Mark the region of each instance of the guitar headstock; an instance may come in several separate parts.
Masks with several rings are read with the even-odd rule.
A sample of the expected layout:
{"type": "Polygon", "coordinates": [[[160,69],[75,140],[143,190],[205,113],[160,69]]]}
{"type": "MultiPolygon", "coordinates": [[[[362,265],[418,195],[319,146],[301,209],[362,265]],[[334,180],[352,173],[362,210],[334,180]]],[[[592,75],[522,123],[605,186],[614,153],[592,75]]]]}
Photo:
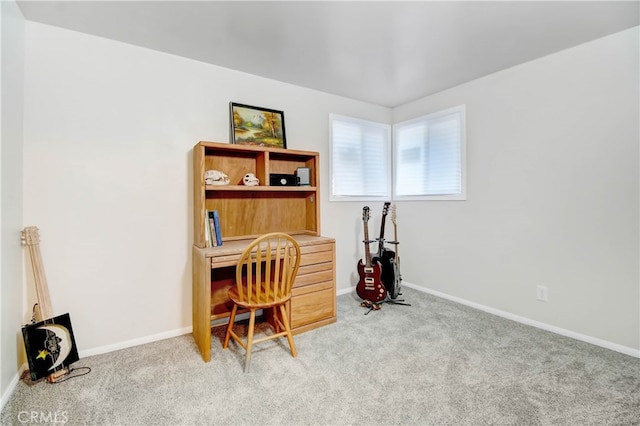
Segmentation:
{"type": "Polygon", "coordinates": [[[368,221],[370,218],[370,210],[369,206],[364,206],[363,208],[362,217],[364,222],[368,222],[368,221]]]}
{"type": "Polygon", "coordinates": [[[391,219],[394,224],[396,224],[396,204],[393,204],[391,207],[391,219]]]}
{"type": "Polygon", "coordinates": [[[31,246],[31,245],[35,245],[39,244],[39,237],[38,228],[34,226],[28,226],[30,227],[25,227],[22,233],[21,237],[23,244],[31,246]]]}
{"type": "Polygon", "coordinates": [[[385,202],[383,208],[383,210],[382,215],[385,216],[387,215],[389,211],[389,207],[391,203],[389,202],[385,202]]]}

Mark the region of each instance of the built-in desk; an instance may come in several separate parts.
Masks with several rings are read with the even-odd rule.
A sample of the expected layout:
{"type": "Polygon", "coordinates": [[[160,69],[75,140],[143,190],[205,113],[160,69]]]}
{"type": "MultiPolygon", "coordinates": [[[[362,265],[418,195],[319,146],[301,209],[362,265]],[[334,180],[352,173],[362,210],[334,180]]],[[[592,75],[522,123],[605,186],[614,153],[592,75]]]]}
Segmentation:
{"type": "MultiPolygon", "coordinates": [[[[242,253],[252,239],[225,241],[222,246],[203,248],[193,245],[193,287],[192,298],[193,316],[192,321],[194,338],[205,362],[209,362],[211,358],[211,321],[218,319],[228,317],[232,308],[232,304],[227,295],[228,289],[235,285],[235,277],[236,265],[242,253]]],[[[288,310],[293,333],[298,334],[336,321],[335,250],[335,240],[327,237],[300,234],[294,235],[301,248],[301,262],[293,287],[293,293],[288,310]]]]}

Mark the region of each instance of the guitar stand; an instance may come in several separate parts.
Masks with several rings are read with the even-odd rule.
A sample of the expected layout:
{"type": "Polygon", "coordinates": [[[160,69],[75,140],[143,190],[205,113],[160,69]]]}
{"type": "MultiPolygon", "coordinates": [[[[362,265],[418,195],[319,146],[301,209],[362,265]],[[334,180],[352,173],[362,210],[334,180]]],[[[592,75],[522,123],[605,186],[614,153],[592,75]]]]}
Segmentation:
{"type": "MultiPolygon", "coordinates": [[[[384,303],[388,303],[398,305],[411,306],[411,304],[407,303],[405,303],[404,299],[388,299],[383,302],[384,303]]],[[[401,295],[401,293],[398,294],[401,295]]]]}
{"type": "Polygon", "coordinates": [[[380,302],[372,302],[368,300],[363,301],[360,306],[362,307],[369,308],[367,312],[363,315],[368,315],[372,311],[376,311],[382,309],[382,304],[387,303],[396,305],[411,306],[409,303],[405,303],[404,299],[394,299],[388,298],[380,302]]]}

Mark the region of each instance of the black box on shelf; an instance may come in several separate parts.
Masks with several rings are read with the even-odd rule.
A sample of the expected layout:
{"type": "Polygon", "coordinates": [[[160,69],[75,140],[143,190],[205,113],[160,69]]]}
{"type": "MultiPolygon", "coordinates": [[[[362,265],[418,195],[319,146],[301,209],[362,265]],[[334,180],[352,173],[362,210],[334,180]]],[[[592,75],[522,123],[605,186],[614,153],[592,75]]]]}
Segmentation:
{"type": "Polygon", "coordinates": [[[270,186],[298,186],[298,179],[296,175],[292,174],[270,174],[269,179],[270,186]]]}

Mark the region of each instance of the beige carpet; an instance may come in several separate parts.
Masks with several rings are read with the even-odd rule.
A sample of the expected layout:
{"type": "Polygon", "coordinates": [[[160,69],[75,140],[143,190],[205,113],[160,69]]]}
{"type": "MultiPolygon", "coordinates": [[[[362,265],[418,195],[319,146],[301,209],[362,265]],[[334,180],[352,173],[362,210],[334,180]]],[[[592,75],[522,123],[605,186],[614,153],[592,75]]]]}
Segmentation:
{"type": "Polygon", "coordinates": [[[212,362],[204,364],[190,335],[183,336],[80,360],[74,367],[90,366],[92,373],[57,385],[43,382],[30,386],[21,381],[1,414],[1,425],[36,424],[24,419],[34,415],[68,425],[396,425],[640,425],[640,363],[638,359],[506,320],[407,288],[403,294],[412,307],[387,305],[366,315],[354,294],[338,297],[338,323],[296,336],[298,358],[291,358],[285,341],[265,343],[254,352],[250,374],[243,374],[242,353],[236,345],[225,351],[221,347],[222,329],[214,329],[212,362]]]}

